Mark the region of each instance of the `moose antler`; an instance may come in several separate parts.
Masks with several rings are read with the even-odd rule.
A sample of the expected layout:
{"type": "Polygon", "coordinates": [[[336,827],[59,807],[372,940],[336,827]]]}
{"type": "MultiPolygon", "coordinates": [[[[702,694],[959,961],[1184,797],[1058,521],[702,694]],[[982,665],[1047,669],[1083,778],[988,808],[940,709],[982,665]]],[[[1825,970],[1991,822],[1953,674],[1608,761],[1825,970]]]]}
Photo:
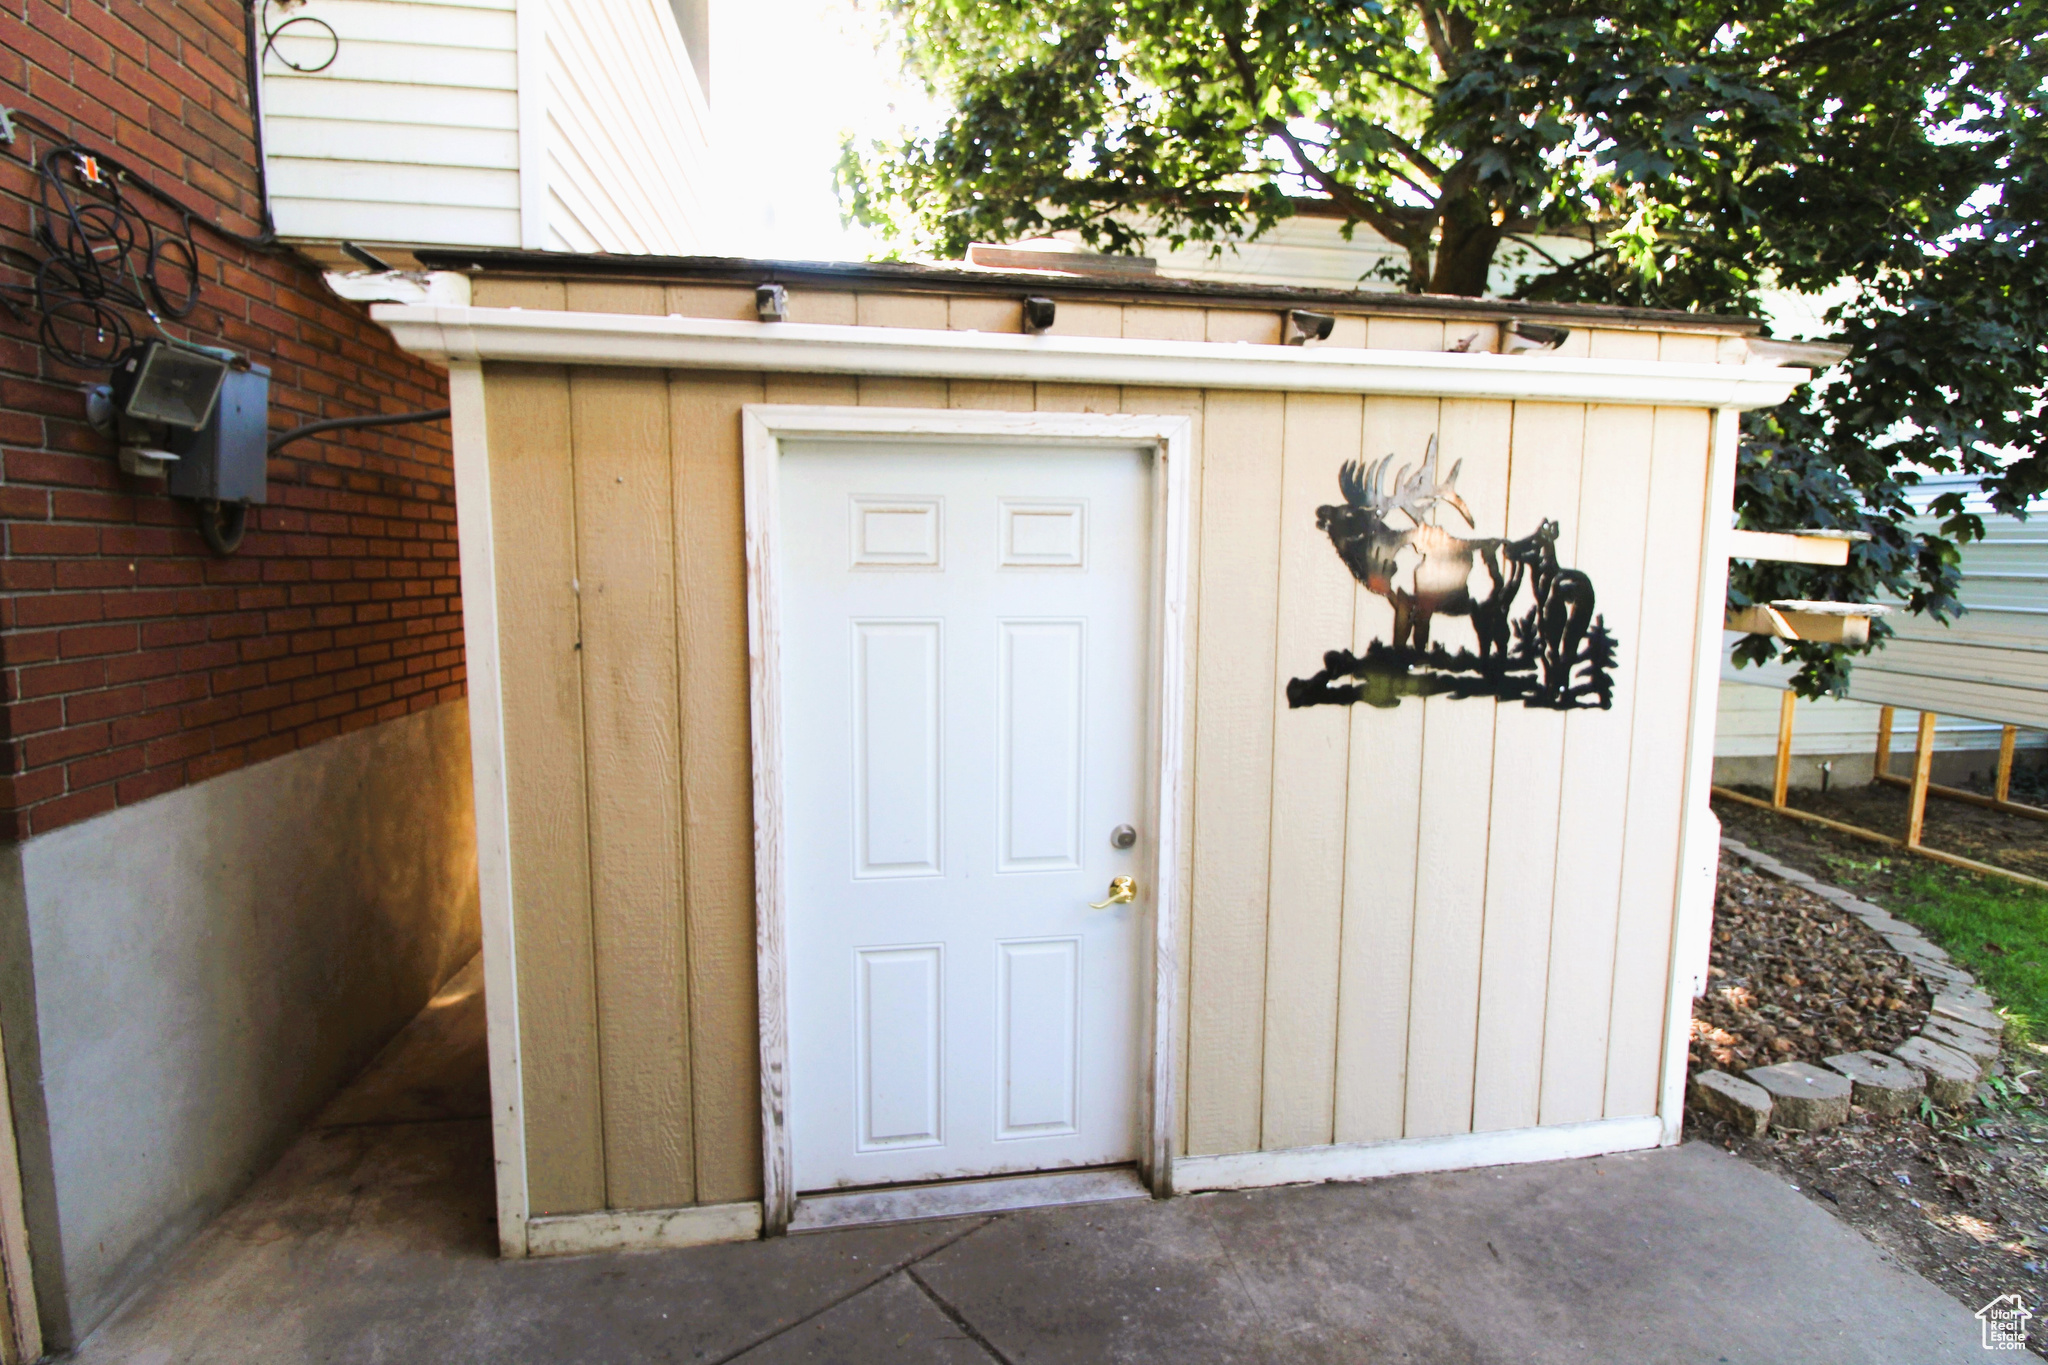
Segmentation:
{"type": "Polygon", "coordinates": [[[1407,463],[1392,473],[1390,492],[1388,470],[1394,458],[1392,453],[1362,468],[1359,461],[1348,461],[1339,471],[1340,489],[1351,506],[1370,511],[1383,519],[1399,510],[1417,524],[1436,502],[1445,502],[1459,512],[1469,526],[1476,525],[1468,507],[1454,490],[1462,465],[1460,460],[1444,480],[1437,481],[1438,451],[1437,437],[1431,436],[1422,465],[1411,478],[1407,463]]]}

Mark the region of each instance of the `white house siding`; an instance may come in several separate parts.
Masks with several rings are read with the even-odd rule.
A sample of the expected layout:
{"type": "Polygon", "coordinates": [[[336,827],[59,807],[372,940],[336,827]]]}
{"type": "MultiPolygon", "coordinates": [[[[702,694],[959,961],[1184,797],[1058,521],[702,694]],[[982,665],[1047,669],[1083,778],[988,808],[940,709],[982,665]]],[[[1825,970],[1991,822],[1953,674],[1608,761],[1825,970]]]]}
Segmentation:
{"type": "MultiPolygon", "coordinates": [[[[1968,478],[1944,477],[1921,484],[1920,494],[1925,500],[1949,491],[1965,491],[1967,508],[1984,519],[1985,538],[1962,549],[1962,600],[1969,610],[1946,626],[1923,617],[1900,613],[1890,619],[1897,638],[1857,669],[1851,695],[1873,702],[1915,707],[2038,728],[2048,728],[2048,514],[2040,505],[2029,520],[1994,514],[1968,478]]],[[[1933,530],[1932,518],[1915,525],[1933,530]]]]}
{"type": "MultiPolygon", "coordinates": [[[[1775,754],[1782,687],[1759,682],[1754,668],[1735,670],[1732,664],[1723,668],[1719,697],[1715,753],[1717,758],[1764,758],[1775,754]]],[[[1865,755],[1874,752],[1880,706],[1851,699],[1800,701],[1795,715],[1794,753],[1801,756],[1865,755]]],[[[2002,726],[1946,714],[1937,720],[1937,751],[1976,750],[1995,752],[1999,745],[2002,726]]],[[[1894,750],[1901,756],[1913,746],[1913,720],[1909,715],[1894,721],[1894,750]]],[[[1785,670],[1773,669],[1770,676],[1783,677],[1785,670]]]]}
{"type": "Polygon", "coordinates": [[[262,99],[271,209],[280,234],[292,239],[381,243],[518,247],[520,241],[519,101],[514,0],[313,0],[298,12],[331,25],[339,47],[309,24],[286,31],[264,63],[262,99]],[[316,66],[332,50],[335,61],[319,73],[294,73],[278,54],[316,66]]]}
{"type": "Polygon", "coordinates": [[[546,18],[546,183],[544,236],[528,244],[569,251],[689,254],[704,250],[710,236],[708,109],[669,0],[548,0],[546,18]]]}
{"type": "MultiPolygon", "coordinates": [[[[1176,249],[1159,240],[1146,249],[1158,262],[1160,273],[1169,277],[1233,283],[1273,283],[1309,287],[1346,289],[1363,288],[1398,293],[1403,287],[1399,280],[1370,275],[1382,268],[1405,268],[1406,251],[1363,224],[1355,225],[1348,240],[1340,218],[1301,213],[1281,221],[1255,241],[1227,246],[1218,254],[1206,243],[1191,243],[1176,249]]],[[[1546,263],[1540,254],[1511,241],[1498,251],[1489,277],[1489,291],[1505,294],[1546,263]]],[[[1546,236],[1535,239],[1542,250],[1560,261],[1584,254],[1588,244],[1580,239],[1546,236]]]]}
{"type": "MultiPolygon", "coordinates": [[[[1944,477],[1926,480],[1918,492],[1923,502],[1948,491],[1965,491],[1970,509],[1984,518],[1986,537],[1963,548],[1961,600],[1969,610],[1946,625],[1901,610],[1888,619],[1896,636],[1882,649],[1855,664],[1848,701],[1801,702],[1795,719],[1794,752],[1800,755],[1863,754],[1872,751],[1879,705],[1938,712],[1937,750],[1996,749],[2003,724],[2020,724],[2022,746],[2040,745],[2048,728],[2048,518],[2038,514],[2028,521],[1992,513],[1969,478],[1944,477]]],[[[1723,667],[1716,758],[1752,758],[1774,753],[1779,695],[1791,671],[1782,664],[1736,670],[1730,662],[1723,667]]],[[[1911,719],[1895,723],[1895,746],[1902,752],[1911,745],[1911,719]]],[[[1933,530],[1931,518],[1914,524],[1933,530]]]]}
{"type": "Polygon", "coordinates": [[[668,0],[314,0],[295,12],[331,26],[337,42],[309,23],[283,31],[263,71],[264,135],[272,213],[281,236],[306,244],[351,240],[374,246],[532,246],[581,251],[681,254],[702,250],[707,240],[708,117],[702,86],[668,0]],[[294,72],[281,58],[316,67],[332,52],[334,61],[320,71],[294,72]],[[521,54],[522,33],[537,50],[521,54]]]}

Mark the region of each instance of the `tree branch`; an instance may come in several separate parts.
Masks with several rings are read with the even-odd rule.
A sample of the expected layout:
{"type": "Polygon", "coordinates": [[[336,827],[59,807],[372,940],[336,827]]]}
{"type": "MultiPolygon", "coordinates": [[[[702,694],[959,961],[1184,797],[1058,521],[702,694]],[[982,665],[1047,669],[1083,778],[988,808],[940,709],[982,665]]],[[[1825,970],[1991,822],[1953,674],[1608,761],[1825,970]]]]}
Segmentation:
{"type": "MultiPolygon", "coordinates": [[[[1579,272],[1603,258],[1614,254],[1613,247],[1601,246],[1583,256],[1557,266],[1553,276],[1527,281],[1531,284],[1541,284],[1579,272]]],[[[1534,243],[1526,243],[1540,252],[1541,247],[1535,247],[1534,243]]]]}
{"type": "Polygon", "coordinates": [[[1457,55],[1453,50],[1435,7],[1425,4],[1420,7],[1425,36],[1441,70],[1447,75],[1451,70],[1457,55]]]}
{"type": "MultiPolygon", "coordinates": [[[[1256,73],[1238,35],[1225,30],[1222,39],[1235,67],[1254,117],[1269,134],[1286,144],[1300,172],[1353,214],[1370,225],[1389,241],[1406,245],[1412,232],[1384,205],[1375,203],[1362,195],[1351,185],[1329,174],[1309,154],[1282,119],[1263,116],[1259,112],[1262,92],[1256,73]]],[[[1426,198],[1434,197],[1417,187],[1426,198]]]]}
{"type": "Polygon", "coordinates": [[[1563,269],[1566,263],[1550,253],[1534,240],[1520,233],[1514,232],[1503,232],[1504,240],[1513,241],[1534,251],[1554,268],[1563,269]]]}
{"type": "Polygon", "coordinates": [[[1380,125],[1388,140],[1415,166],[1440,181],[1445,174],[1444,170],[1430,159],[1418,148],[1393,130],[1380,125]]]}

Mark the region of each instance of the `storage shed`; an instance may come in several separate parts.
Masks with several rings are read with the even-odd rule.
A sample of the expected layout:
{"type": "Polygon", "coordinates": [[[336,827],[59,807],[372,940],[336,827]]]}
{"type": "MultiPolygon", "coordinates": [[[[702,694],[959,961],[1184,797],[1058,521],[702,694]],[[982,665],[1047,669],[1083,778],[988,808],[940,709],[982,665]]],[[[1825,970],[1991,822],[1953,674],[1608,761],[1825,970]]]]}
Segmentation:
{"type": "Polygon", "coordinates": [[[1380,295],[1047,277],[910,266],[815,267],[490,253],[427,258],[462,270],[468,304],[383,305],[375,314],[410,349],[450,367],[484,913],[501,1241],[507,1255],[658,1245],[904,1216],[1588,1155],[1677,1140],[1689,999],[1704,965],[1717,832],[1707,803],[1737,411],[1781,401],[1806,372],[1750,361],[1740,320],[1380,295]]]}

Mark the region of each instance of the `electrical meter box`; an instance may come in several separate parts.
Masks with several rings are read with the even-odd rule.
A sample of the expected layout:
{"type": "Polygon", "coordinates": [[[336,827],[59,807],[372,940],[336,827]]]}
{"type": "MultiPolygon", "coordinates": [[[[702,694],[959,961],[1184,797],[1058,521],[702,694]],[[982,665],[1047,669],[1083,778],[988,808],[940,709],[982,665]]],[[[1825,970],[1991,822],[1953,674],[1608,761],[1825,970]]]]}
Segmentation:
{"type": "Polygon", "coordinates": [[[168,493],[190,499],[259,504],[267,502],[268,394],[270,371],[259,364],[245,369],[229,369],[210,418],[194,435],[190,448],[168,467],[168,493]]]}

